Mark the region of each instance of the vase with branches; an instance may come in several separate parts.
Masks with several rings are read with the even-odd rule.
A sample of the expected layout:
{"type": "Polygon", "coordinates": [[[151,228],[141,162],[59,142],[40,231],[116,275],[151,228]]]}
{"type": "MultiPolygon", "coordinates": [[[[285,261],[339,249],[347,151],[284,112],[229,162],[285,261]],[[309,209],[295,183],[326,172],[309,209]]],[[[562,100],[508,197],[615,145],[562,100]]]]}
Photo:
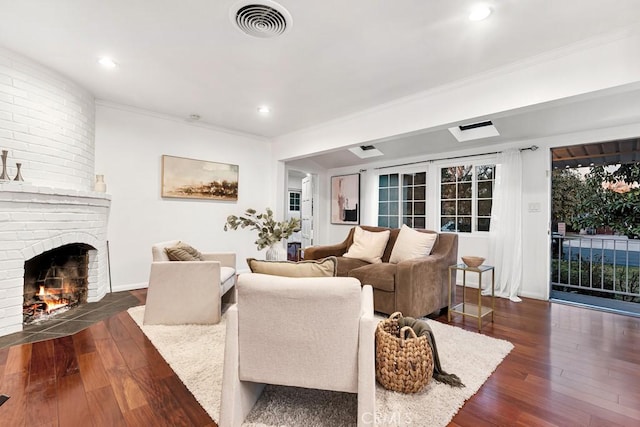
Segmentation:
{"type": "Polygon", "coordinates": [[[257,213],[256,209],[248,208],[244,214],[239,216],[233,215],[228,216],[224,228],[225,231],[249,228],[258,232],[258,239],[255,241],[258,251],[268,247],[266,258],[269,260],[281,260],[286,259],[286,251],[280,241],[289,237],[300,229],[300,220],[297,218],[293,218],[283,221],[276,221],[273,216],[273,212],[270,208],[266,208],[266,213],[257,213]]]}

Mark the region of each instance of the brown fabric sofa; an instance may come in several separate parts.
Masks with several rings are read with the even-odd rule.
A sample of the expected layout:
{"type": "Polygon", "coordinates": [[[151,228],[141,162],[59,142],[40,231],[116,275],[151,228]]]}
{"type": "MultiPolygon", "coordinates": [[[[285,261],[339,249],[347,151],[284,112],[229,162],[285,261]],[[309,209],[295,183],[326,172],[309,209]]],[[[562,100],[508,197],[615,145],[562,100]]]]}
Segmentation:
{"type": "MultiPolygon", "coordinates": [[[[362,260],[342,257],[353,243],[354,228],[352,228],[344,242],[334,245],[309,247],[304,250],[304,259],[318,259],[330,256],[338,256],[338,276],[355,277],[363,284],[369,284],[373,286],[375,311],[387,314],[400,310],[405,316],[420,317],[432,314],[437,314],[448,307],[449,299],[448,291],[449,287],[449,266],[456,264],[458,255],[458,235],[453,233],[438,233],[438,237],[430,255],[393,264],[388,262],[400,229],[366,226],[360,226],[365,230],[375,232],[390,230],[390,236],[382,258],[383,263],[371,264],[362,260]]],[[[452,300],[455,300],[455,271],[452,275],[452,300]]],[[[426,233],[437,233],[427,230],[417,230],[426,233]]]]}

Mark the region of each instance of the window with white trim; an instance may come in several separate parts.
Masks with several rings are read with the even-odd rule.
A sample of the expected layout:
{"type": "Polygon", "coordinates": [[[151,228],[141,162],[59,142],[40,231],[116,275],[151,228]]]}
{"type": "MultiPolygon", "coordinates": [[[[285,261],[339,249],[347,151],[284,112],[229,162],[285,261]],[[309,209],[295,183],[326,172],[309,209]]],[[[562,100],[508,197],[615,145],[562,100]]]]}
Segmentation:
{"type": "Polygon", "coordinates": [[[468,164],[455,166],[443,167],[440,170],[440,231],[470,232],[488,232],[490,225],[495,169],[495,164],[483,165],[468,164]]]}
{"type": "Polygon", "coordinates": [[[289,192],[289,211],[300,211],[300,207],[301,193],[299,192],[289,192]]]}
{"type": "Polygon", "coordinates": [[[378,226],[387,227],[398,228],[399,220],[399,173],[393,173],[391,174],[387,174],[379,175],[378,182],[378,226]]]}
{"type": "Polygon", "coordinates": [[[427,172],[418,172],[414,173],[395,173],[378,175],[378,226],[397,228],[403,223],[413,228],[426,228],[427,214],[426,210],[427,186],[426,182],[427,178],[427,172]]]}

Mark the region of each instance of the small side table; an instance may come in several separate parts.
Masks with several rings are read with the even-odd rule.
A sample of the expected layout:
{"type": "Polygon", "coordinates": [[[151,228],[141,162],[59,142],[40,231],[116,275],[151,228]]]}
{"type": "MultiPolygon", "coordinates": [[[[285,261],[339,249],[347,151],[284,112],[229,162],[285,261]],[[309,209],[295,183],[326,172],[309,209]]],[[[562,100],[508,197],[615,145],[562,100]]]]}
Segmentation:
{"type": "Polygon", "coordinates": [[[493,266],[486,265],[482,265],[478,267],[468,267],[465,263],[449,266],[449,299],[448,320],[450,323],[452,313],[456,313],[465,316],[473,317],[478,319],[478,330],[481,331],[482,325],[482,318],[490,314],[492,323],[494,321],[495,299],[495,271],[493,266]],[[451,280],[452,272],[460,269],[463,273],[463,279],[462,283],[463,297],[462,302],[452,307],[451,294],[451,280]],[[478,273],[478,304],[466,303],[466,278],[467,272],[474,272],[478,273]],[[491,282],[491,308],[482,306],[482,276],[486,271],[491,271],[492,275],[491,282]]]}

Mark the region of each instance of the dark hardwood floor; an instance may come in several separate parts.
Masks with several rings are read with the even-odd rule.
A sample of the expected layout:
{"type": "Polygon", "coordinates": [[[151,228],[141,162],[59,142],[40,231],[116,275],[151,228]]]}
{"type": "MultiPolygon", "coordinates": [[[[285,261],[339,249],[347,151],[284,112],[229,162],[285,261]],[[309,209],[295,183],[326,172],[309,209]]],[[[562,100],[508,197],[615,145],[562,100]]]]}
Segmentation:
{"type": "MultiPolygon", "coordinates": [[[[640,319],[575,307],[532,300],[516,303],[497,299],[495,324],[484,322],[483,334],[511,341],[516,346],[474,397],[468,401],[452,421],[451,426],[640,426],[640,319]]],[[[10,395],[10,399],[0,407],[0,426],[216,426],[127,314],[123,311],[70,336],[0,349],[0,394],[10,395]]],[[[451,323],[473,331],[478,326],[474,319],[463,320],[457,315],[451,323]]],[[[143,303],[147,292],[143,290],[131,292],[143,303]]],[[[437,319],[446,323],[446,315],[437,319]]],[[[474,290],[467,297],[473,298],[474,290]]]]}

